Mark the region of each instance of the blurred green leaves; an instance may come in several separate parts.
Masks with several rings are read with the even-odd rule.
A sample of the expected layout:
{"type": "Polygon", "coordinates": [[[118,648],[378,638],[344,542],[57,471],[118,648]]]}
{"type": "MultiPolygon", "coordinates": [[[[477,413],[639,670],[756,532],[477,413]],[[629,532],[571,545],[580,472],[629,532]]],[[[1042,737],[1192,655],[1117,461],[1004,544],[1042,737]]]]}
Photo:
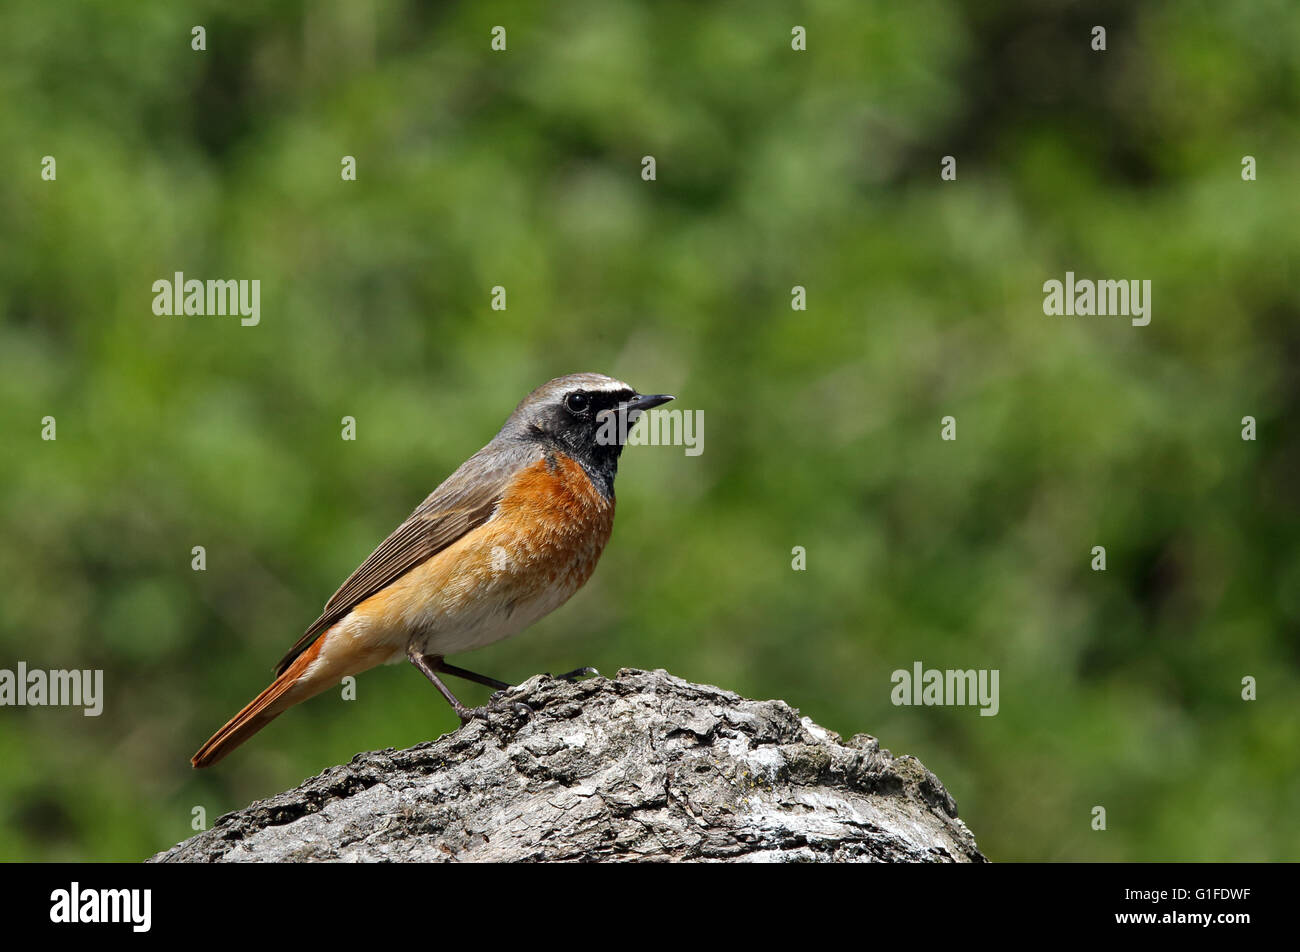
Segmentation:
{"type": "Polygon", "coordinates": [[[521,637],[476,654],[470,667],[513,680],[582,665],[659,667],[755,696],[781,696],[826,726],[917,755],[946,782],[986,853],[996,859],[1285,859],[1297,856],[1300,474],[1300,309],[1296,283],[1300,16],[1292,5],[953,3],[626,3],[139,5],[8,5],[0,15],[0,436],[2,440],[0,666],[103,667],[108,698],[100,719],[65,710],[0,710],[0,857],[138,859],[187,835],[194,804],[214,817],[367,748],[414,743],[455,727],[452,715],[414,672],[388,668],[362,676],[355,703],[327,694],[287,714],[213,773],[194,774],[187,755],[268,680],[271,667],[344,577],[433,486],[490,437],[524,392],[561,372],[606,371],[706,413],[705,454],[636,446],[624,456],[614,539],[589,587],[521,637]],[[889,673],[917,662],[1001,670],[1001,712],[891,706],[889,673]],[[1041,284],[1064,273],[1153,281],[1153,322],[1043,316],[1041,284]],[[173,274],[261,280],[262,322],[152,315],[151,282],[173,274]],[[1108,24],[1109,51],[1088,51],[1091,24],[1108,24]],[[508,26],[508,52],[488,50],[494,24],[508,26]],[[1259,678],[1259,701],[1239,701],[1242,676],[1259,678]],[[793,24],[808,28],[808,52],[789,50],[793,24]],[[939,181],[941,156],[957,157],[958,181],[939,181]],[[1108,548],[1107,573],[1087,569],[1096,544],[1108,548]],[[341,156],[357,157],[358,181],[340,181],[341,156]],[[1258,157],[1259,181],[1240,180],[1244,154],[1258,157]],[[1239,439],[1243,415],[1260,421],[1256,443],[1239,439]],[[792,546],[808,548],[808,571],[790,571],[792,546]],[[957,417],[958,440],[939,440],[939,419],[957,417]],[[189,49],[193,24],[206,25],[208,50],[189,49]],[[1107,806],[1110,830],[1088,828],[1096,804],[1107,806]],[[190,571],[192,546],[206,546],[208,571],[190,571]],[[792,286],[807,287],[808,311],[790,310],[792,286]],[[641,156],[656,156],[658,180],[640,180],[641,156]],[[492,286],[508,288],[508,310],[489,309],[492,286]],[[58,441],[39,440],[44,415],[57,417],[58,441]],[[338,438],[343,415],[358,419],[356,442],[338,438]],[[57,182],[38,176],[45,154],[58,158],[57,182]]]}

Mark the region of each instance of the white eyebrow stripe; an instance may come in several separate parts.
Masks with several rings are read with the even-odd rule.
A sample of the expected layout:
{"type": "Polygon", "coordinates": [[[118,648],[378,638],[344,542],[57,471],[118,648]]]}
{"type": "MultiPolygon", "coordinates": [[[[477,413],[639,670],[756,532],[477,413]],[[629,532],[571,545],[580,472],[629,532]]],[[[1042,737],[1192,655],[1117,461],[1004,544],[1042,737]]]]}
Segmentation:
{"type": "Polygon", "coordinates": [[[579,388],[594,392],[617,392],[622,391],[635,392],[631,386],[623,382],[614,380],[608,380],[610,381],[597,384],[588,385],[584,384],[579,384],[579,388]]]}

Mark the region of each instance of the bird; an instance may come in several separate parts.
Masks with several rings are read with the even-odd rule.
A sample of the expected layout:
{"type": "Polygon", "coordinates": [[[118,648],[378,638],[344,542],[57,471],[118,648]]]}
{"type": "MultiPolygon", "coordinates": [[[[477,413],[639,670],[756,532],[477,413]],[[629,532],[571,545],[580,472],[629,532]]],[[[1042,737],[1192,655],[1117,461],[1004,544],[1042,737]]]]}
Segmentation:
{"type": "MultiPolygon", "coordinates": [[[[621,380],[596,372],[558,376],[532,391],[518,404],[494,438],[450,475],[351,574],[276,667],[274,680],[200,747],[190,760],[195,769],[214,765],[289,708],[376,665],[407,660],[431,682],[465,724],[488,709],[465,707],[438,675],[444,674],[505,691],[510,684],[447,663],[445,657],[477,649],[514,635],[564,604],[590,577],[611,534],[615,507],[614,480],[628,431],[643,412],[675,398],[667,394],[641,394],[621,380]]],[[[596,672],[582,667],[562,678],[596,672]]]]}

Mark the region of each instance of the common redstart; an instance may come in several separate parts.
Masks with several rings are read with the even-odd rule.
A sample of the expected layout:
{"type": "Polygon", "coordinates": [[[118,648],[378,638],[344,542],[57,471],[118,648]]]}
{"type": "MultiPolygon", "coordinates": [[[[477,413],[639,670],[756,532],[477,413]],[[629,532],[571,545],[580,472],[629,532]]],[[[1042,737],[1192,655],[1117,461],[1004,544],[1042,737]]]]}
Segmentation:
{"type": "Polygon", "coordinates": [[[430,680],[464,722],[484,711],[463,706],[438,676],[442,673],[503,690],[507,683],[445,663],[444,657],[479,648],[514,635],[565,603],[589,578],[610,536],[615,510],[614,478],[628,430],[642,412],[674,398],[666,394],[642,395],[623,382],[601,374],[583,373],[555,378],[532,392],[519,404],[495,437],[436,488],[337,590],[322,613],[278,664],[274,681],[218,731],[191,758],[198,769],[216,763],[290,707],[376,665],[408,659],[430,680]]]}

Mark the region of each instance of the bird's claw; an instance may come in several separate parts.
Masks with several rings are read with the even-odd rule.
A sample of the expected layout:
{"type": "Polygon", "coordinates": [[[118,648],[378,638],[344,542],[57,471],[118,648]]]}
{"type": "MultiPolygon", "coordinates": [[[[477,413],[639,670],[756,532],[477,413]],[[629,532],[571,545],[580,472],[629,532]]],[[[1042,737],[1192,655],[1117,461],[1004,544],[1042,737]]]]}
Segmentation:
{"type": "Polygon", "coordinates": [[[595,667],[589,666],[584,666],[554,677],[559,680],[564,680],[572,683],[584,677],[599,676],[600,672],[595,667]]]}
{"type": "Polygon", "coordinates": [[[522,719],[528,719],[535,711],[527,704],[520,701],[513,701],[495,696],[487,705],[478,707],[460,709],[457,713],[463,725],[467,724],[476,719],[486,720],[490,714],[511,712],[522,719]]]}

